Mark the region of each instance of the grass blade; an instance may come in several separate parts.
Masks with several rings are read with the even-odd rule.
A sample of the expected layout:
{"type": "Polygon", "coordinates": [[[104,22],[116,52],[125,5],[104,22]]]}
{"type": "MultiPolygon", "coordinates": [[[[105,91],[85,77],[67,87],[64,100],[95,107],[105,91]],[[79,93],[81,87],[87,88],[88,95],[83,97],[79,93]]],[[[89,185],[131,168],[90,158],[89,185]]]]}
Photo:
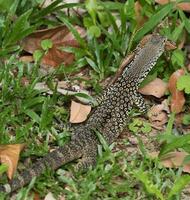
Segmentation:
{"type": "Polygon", "coordinates": [[[136,33],[134,37],[134,41],[137,41],[141,39],[144,35],[150,31],[163,20],[163,18],[167,16],[169,12],[171,12],[174,6],[174,5],[175,4],[169,3],[160,10],[149,19],[137,33],[136,33]]]}

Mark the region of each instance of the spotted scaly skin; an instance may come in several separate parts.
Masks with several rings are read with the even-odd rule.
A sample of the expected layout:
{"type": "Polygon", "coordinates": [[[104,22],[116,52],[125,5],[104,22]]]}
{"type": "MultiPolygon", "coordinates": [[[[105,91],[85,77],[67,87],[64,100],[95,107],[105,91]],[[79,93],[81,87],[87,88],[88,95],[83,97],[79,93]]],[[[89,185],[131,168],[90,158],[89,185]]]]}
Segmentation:
{"type": "Polygon", "coordinates": [[[143,112],[147,111],[147,106],[144,101],[144,100],[138,92],[139,85],[144,79],[155,64],[158,59],[164,51],[166,39],[165,37],[158,35],[152,35],[143,48],[139,49],[131,62],[126,67],[122,74],[115,83],[105,90],[99,100],[99,104],[90,115],[87,121],[76,128],[71,138],[71,141],[63,147],[60,147],[39,160],[28,169],[24,171],[8,184],[0,186],[0,192],[10,193],[24,186],[30,182],[33,177],[38,176],[48,167],[54,170],[58,169],[62,165],[77,159],[81,158],[76,167],[78,169],[82,168],[83,169],[96,164],[97,148],[99,141],[93,130],[96,129],[101,132],[108,144],[113,143],[117,138],[125,126],[126,120],[132,108],[135,106],[139,108],[143,112]]]}

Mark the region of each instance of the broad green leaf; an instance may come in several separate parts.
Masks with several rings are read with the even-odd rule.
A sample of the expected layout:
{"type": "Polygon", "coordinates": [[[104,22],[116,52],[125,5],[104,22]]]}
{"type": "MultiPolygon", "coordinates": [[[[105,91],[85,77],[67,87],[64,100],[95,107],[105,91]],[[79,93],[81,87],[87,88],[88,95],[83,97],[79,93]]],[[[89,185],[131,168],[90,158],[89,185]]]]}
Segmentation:
{"type": "Polygon", "coordinates": [[[41,45],[42,49],[46,51],[51,48],[52,48],[53,44],[51,40],[50,39],[46,39],[41,41],[41,45]]]}
{"type": "Polygon", "coordinates": [[[105,139],[100,132],[96,131],[98,130],[92,130],[95,131],[96,134],[99,140],[101,145],[103,146],[104,150],[110,152],[110,149],[105,139]]]}
{"type": "Polygon", "coordinates": [[[96,38],[100,37],[101,33],[101,31],[99,27],[94,25],[95,26],[91,26],[88,30],[89,35],[91,35],[93,37],[98,37],[96,38]]]}
{"type": "Polygon", "coordinates": [[[52,102],[50,98],[46,98],[43,104],[42,108],[42,112],[40,118],[41,116],[40,121],[40,130],[46,129],[51,122],[52,121],[53,113],[52,108],[51,110],[52,104],[52,102]]]}
{"type": "Polygon", "coordinates": [[[179,38],[184,28],[184,24],[183,21],[180,25],[175,28],[172,34],[172,41],[175,41],[176,42],[179,38]]]}
{"type": "Polygon", "coordinates": [[[59,9],[59,4],[63,2],[62,0],[55,0],[55,1],[46,7],[42,9],[38,12],[33,14],[31,20],[34,22],[39,21],[39,19],[40,19],[45,16],[46,16],[51,13],[59,9]]]}
{"type": "Polygon", "coordinates": [[[185,25],[185,27],[189,34],[190,34],[190,21],[185,15],[182,11],[179,11],[180,16],[183,21],[185,25]]]}
{"type": "Polygon", "coordinates": [[[0,10],[1,12],[5,11],[9,11],[9,10],[11,6],[14,2],[14,0],[5,0],[7,1],[3,0],[0,0],[0,10]]]}
{"type": "Polygon", "coordinates": [[[186,94],[190,94],[190,74],[186,74],[180,77],[179,78],[177,81],[177,89],[180,90],[184,90],[186,94]]]}
{"type": "Polygon", "coordinates": [[[180,68],[184,66],[185,58],[184,52],[182,50],[178,49],[177,49],[173,51],[172,54],[171,59],[172,63],[176,70],[177,69],[180,67],[180,68]]]}
{"type": "Polygon", "coordinates": [[[43,51],[39,50],[35,50],[33,54],[34,61],[36,62],[36,63],[40,61],[44,54],[43,51]]]}
{"type": "Polygon", "coordinates": [[[86,60],[91,67],[98,73],[101,71],[99,69],[95,62],[91,59],[87,57],[86,58],[85,56],[86,60]]]}
{"type": "Polygon", "coordinates": [[[91,16],[94,24],[96,24],[96,20],[97,6],[97,1],[95,0],[86,0],[85,3],[86,8],[91,16]]]}
{"type": "Polygon", "coordinates": [[[152,129],[150,124],[146,122],[143,122],[143,127],[141,129],[142,132],[145,133],[149,133],[152,129]]]}
{"type": "Polygon", "coordinates": [[[190,134],[185,134],[187,135],[180,136],[176,136],[176,137],[171,139],[171,141],[166,144],[165,143],[161,149],[159,156],[161,156],[178,148],[183,148],[185,145],[190,144],[190,134]]]}
{"type": "Polygon", "coordinates": [[[38,123],[39,124],[40,123],[40,119],[39,115],[38,115],[32,110],[26,109],[28,110],[24,110],[23,112],[30,117],[33,121],[38,123]]]}
{"type": "Polygon", "coordinates": [[[30,26],[29,22],[28,21],[29,16],[31,15],[32,9],[30,9],[19,17],[14,23],[9,34],[6,35],[6,37],[3,42],[3,46],[7,46],[13,44],[20,39],[21,39],[33,32],[35,28],[33,27],[35,26],[30,26]]]}

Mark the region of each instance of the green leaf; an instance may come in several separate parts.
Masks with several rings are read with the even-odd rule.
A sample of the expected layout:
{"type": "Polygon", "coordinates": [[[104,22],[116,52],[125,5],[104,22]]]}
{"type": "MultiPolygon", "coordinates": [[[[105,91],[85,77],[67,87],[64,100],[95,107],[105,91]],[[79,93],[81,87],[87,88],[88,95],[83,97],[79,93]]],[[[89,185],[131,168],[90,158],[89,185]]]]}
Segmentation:
{"type": "Polygon", "coordinates": [[[0,9],[2,12],[5,11],[9,11],[9,10],[11,6],[14,2],[14,0],[5,0],[7,1],[3,0],[0,0],[0,9]]]}
{"type": "Polygon", "coordinates": [[[190,140],[190,134],[186,134],[188,135],[178,136],[174,137],[174,138],[172,137],[171,141],[166,144],[165,143],[161,149],[159,156],[161,156],[167,153],[172,151],[173,150],[178,148],[182,148],[186,145],[189,144],[190,140]]]}
{"type": "Polygon", "coordinates": [[[0,174],[2,174],[7,171],[8,167],[6,164],[2,164],[1,166],[0,164],[0,174]]]}
{"type": "Polygon", "coordinates": [[[189,34],[190,34],[190,21],[180,9],[179,14],[185,25],[185,27],[189,34]]]}
{"type": "Polygon", "coordinates": [[[182,123],[185,125],[189,125],[190,123],[190,114],[186,114],[183,116],[182,123]]]}
{"type": "Polygon", "coordinates": [[[43,51],[39,50],[35,50],[33,54],[34,61],[36,62],[36,63],[40,61],[44,54],[43,51]]]}
{"type": "Polygon", "coordinates": [[[31,15],[32,9],[30,9],[19,17],[14,23],[12,27],[10,32],[6,35],[6,37],[3,42],[3,46],[7,46],[13,44],[17,41],[23,38],[33,32],[35,28],[34,26],[30,26],[29,22],[28,21],[29,16],[31,15]]]}
{"type": "Polygon", "coordinates": [[[174,4],[170,3],[169,3],[166,5],[149,19],[143,26],[135,35],[134,37],[134,41],[138,41],[139,40],[147,33],[151,30],[163,20],[163,18],[167,16],[172,10],[174,6],[174,4]]]}
{"type": "Polygon", "coordinates": [[[166,199],[172,199],[173,196],[178,194],[184,189],[186,185],[190,183],[190,175],[186,175],[179,177],[175,182],[173,186],[168,195],[168,198],[166,199]]]}
{"type": "Polygon", "coordinates": [[[176,65],[178,70],[179,66],[180,68],[184,66],[185,58],[184,52],[182,50],[178,49],[177,49],[173,51],[172,54],[171,59],[172,63],[176,70],[176,66],[175,68],[176,65]]]}
{"type": "Polygon", "coordinates": [[[166,135],[172,135],[172,130],[175,118],[175,113],[171,113],[170,118],[169,118],[167,126],[165,132],[166,135]]]}
{"type": "Polygon", "coordinates": [[[140,129],[140,127],[143,123],[141,120],[137,119],[133,119],[133,122],[129,124],[128,128],[130,128],[128,129],[135,133],[140,129]]]}
{"type": "Polygon", "coordinates": [[[130,19],[134,19],[135,17],[135,5],[134,0],[130,0],[126,1],[126,2],[124,6],[124,11],[128,20],[129,17],[130,19]]]}
{"type": "Polygon", "coordinates": [[[89,35],[91,35],[93,37],[98,37],[96,38],[100,37],[101,33],[101,31],[99,27],[94,25],[95,26],[91,26],[88,30],[89,35]]]}
{"type": "Polygon", "coordinates": [[[143,122],[143,127],[141,129],[142,132],[145,133],[149,133],[152,129],[150,124],[146,122],[143,122]]]}
{"type": "Polygon", "coordinates": [[[143,172],[143,171],[141,168],[140,170],[136,171],[138,170],[133,171],[133,175],[140,181],[143,183],[146,189],[149,194],[153,195],[161,200],[165,200],[165,199],[161,192],[157,187],[157,186],[152,183],[154,182],[152,182],[147,174],[148,173],[143,172]]]}
{"type": "Polygon", "coordinates": [[[187,75],[183,75],[180,77],[179,78],[177,81],[177,89],[180,90],[184,90],[186,94],[190,94],[190,74],[185,74],[187,75]]]}
{"type": "Polygon", "coordinates": [[[64,17],[66,16],[58,16],[60,20],[64,22],[64,23],[70,31],[71,31],[75,38],[82,47],[86,48],[86,43],[83,38],[82,39],[80,35],[74,26],[68,21],[69,20],[64,17]]]}
{"type": "Polygon", "coordinates": [[[172,41],[175,41],[176,42],[179,38],[184,28],[184,24],[183,21],[180,25],[175,28],[172,34],[172,41]]]}
{"type": "Polygon", "coordinates": [[[95,132],[99,140],[105,151],[111,152],[110,151],[110,149],[105,139],[102,135],[101,133],[94,129],[95,132]]]}
{"type": "Polygon", "coordinates": [[[98,12],[97,15],[98,13],[98,17],[100,21],[102,26],[105,27],[109,27],[110,25],[110,20],[108,14],[105,12],[98,12]]]}
{"type": "Polygon", "coordinates": [[[94,24],[96,24],[96,20],[97,6],[97,1],[95,0],[86,0],[85,3],[86,8],[91,16],[94,24]]]}
{"type": "Polygon", "coordinates": [[[42,49],[46,51],[51,48],[52,48],[53,44],[51,40],[50,39],[46,39],[41,41],[41,45],[42,49]]]}
{"type": "Polygon", "coordinates": [[[91,67],[98,73],[101,71],[99,69],[95,62],[91,59],[87,57],[86,58],[85,56],[86,60],[91,67]]]}
{"type": "Polygon", "coordinates": [[[26,109],[28,110],[24,110],[23,112],[30,117],[33,121],[38,123],[39,124],[40,123],[40,119],[39,115],[38,115],[32,110],[26,109]]]}
{"type": "Polygon", "coordinates": [[[83,23],[86,28],[88,28],[92,26],[93,25],[94,25],[90,17],[84,17],[83,19],[83,23]]]}
{"type": "Polygon", "coordinates": [[[53,111],[51,107],[52,107],[52,102],[50,98],[46,98],[43,104],[42,109],[41,117],[40,122],[40,130],[42,130],[46,129],[51,122],[53,117],[53,111]]]}

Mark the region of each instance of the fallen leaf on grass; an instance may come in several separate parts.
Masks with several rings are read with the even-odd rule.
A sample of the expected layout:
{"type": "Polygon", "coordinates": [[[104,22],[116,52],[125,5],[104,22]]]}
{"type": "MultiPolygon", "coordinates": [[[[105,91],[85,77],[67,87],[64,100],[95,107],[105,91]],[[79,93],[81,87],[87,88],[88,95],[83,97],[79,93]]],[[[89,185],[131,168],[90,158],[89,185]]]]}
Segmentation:
{"type": "Polygon", "coordinates": [[[180,113],[182,110],[183,106],[185,102],[184,92],[182,91],[177,90],[177,81],[183,74],[184,76],[184,70],[182,69],[180,69],[178,70],[172,74],[169,80],[168,87],[172,95],[171,102],[171,111],[176,113],[180,113]]]}
{"type": "Polygon", "coordinates": [[[151,108],[148,112],[148,116],[151,123],[155,128],[158,127],[158,128],[162,126],[167,123],[168,119],[167,113],[164,111],[168,111],[166,107],[165,102],[162,102],[162,104],[159,104],[152,107],[151,108]]]}
{"type": "Polygon", "coordinates": [[[33,56],[29,55],[31,56],[22,56],[18,59],[21,61],[25,62],[26,63],[33,62],[34,61],[33,56]]]}
{"type": "Polygon", "coordinates": [[[154,80],[150,82],[142,88],[140,89],[139,90],[140,93],[144,95],[152,95],[158,98],[162,98],[160,97],[164,96],[165,93],[167,89],[167,84],[165,82],[158,78],[154,79],[154,80]]]}
{"type": "MultiPolygon", "coordinates": [[[[189,173],[190,173],[190,162],[186,163],[184,163],[184,161],[185,157],[189,155],[188,153],[184,152],[171,152],[167,154],[162,158],[161,157],[161,162],[164,167],[171,168],[178,168],[182,166],[183,166],[183,171],[189,173]]],[[[149,154],[151,155],[150,156],[154,158],[158,157],[159,153],[160,152],[153,152],[149,154]]]]}
{"type": "Polygon", "coordinates": [[[40,200],[40,197],[38,193],[34,193],[34,195],[33,200],[40,200]]]}
{"type": "Polygon", "coordinates": [[[52,193],[50,192],[45,196],[44,200],[56,200],[52,193]]]}
{"type": "MultiPolygon", "coordinates": [[[[41,46],[41,41],[46,39],[50,39],[52,41],[53,45],[43,57],[42,60],[42,64],[43,64],[55,67],[62,63],[66,65],[70,64],[72,63],[74,59],[74,55],[71,53],[65,52],[61,50],[60,51],[60,47],[78,47],[79,45],[77,41],[73,35],[68,29],[66,26],[60,26],[51,29],[47,29],[41,30],[31,34],[22,41],[23,49],[28,52],[32,54],[33,54],[35,50],[42,49],[41,46]]],[[[76,31],[77,30],[81,37],[85,37],[86,33],[84,29],[78,26],[75,26],[76,31]]]]}
{"type": "MultiPolygon", "coordinates": [[[[184,3],[186,2],[182,3],[178,3],[177,6],[179,8],[184,11],[190,12],[190,3],[184,3]]],[[[170,2],[170,1],[175,2],[177,2],[177,0],[155,0],[156,3],[161,4],[166,4],[170,2]]]]}
{"type": "Polygon", "coordinates": [[[72,101],[71,104],[70,119],[69,121],[72,123],[80,123],[86,120],[88,115],[89,114],[91,110],[91,106],[87,105],[85,105],[78,103],[74,101],[72,101]]]}
{"type": "Polygon", "coordinates": [[[21,150],[23,149],[25,145],[23,144],[15,144],[11,145],[1,145],[0,148],[0,161],[2,164],[6,164],[8,166],[7,175],[10,180],[11,180],[13,176],[15,171],[16,171],[18,161],[21,150]]]}
{"type": "Polygon", "coordinates": [[[144,15],[142,15],[143,9],[139,1],[138,1],[136,2],[135,3],[135,13],[137,25],[138,28],[139,26],[139,28],[143,26],[143,25],[147,20],[148,18],[144,15]]]}

